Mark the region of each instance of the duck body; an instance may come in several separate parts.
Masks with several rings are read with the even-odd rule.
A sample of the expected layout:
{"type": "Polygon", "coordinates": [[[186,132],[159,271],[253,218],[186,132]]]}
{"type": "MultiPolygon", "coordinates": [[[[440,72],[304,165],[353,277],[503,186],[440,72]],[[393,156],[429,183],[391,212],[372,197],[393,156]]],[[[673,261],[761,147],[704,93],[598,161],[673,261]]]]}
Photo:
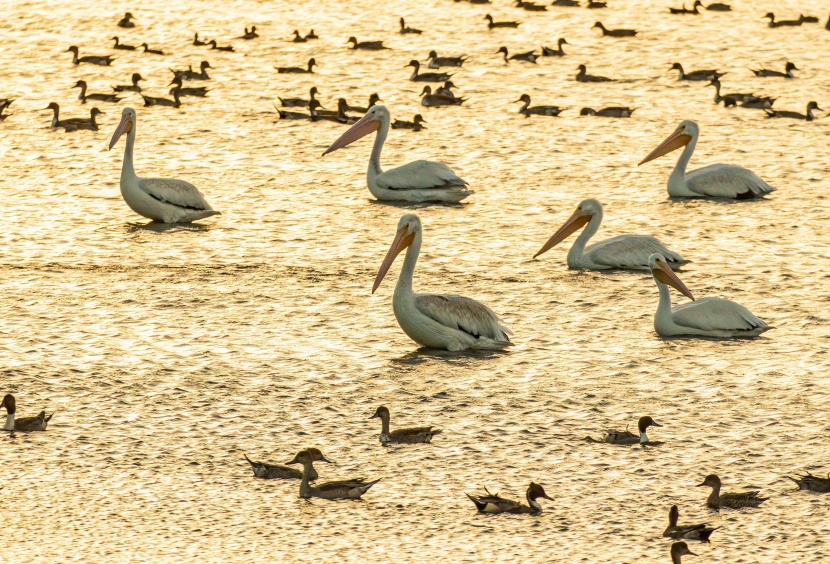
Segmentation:
{"type": "Polygon", "coordinates": [[[216,40],[212,40],[207,43],[207,45],[211,47],[212,50],[215,50],[225,52],[234,52],[234,48],[231,46],[218,46],[216,40]]]}
{"type": "Polygon", "coordinates": [[[444,82],[450,80],[452,74],[437,72],[419,73],[420,65],[419,61],[412,59],[408,65],[414,67],[414,71],[410,78],[411,81],[418,82],[444,82]]]}
{"type": "Polygon", "coordinates": [[[433,94],[431,87],[426,85],[421,93],[421,105],[427,107],[436,107],[457,105],[461,105],[468,99],[460,97],[450,96],[445,94],[437,93],[433,94]]]}
{"type": "Polygon", "coordinates": [[[782,72],[763,68],[761,69],[749,69],[758,77],[777,77],[791,79],[795,77],[793,70],[800,70],[791,62],[786,62],[785,71],[782,72]]]}
{"type": "Polygon", "coordinates": [[[712,491],[707,500],[707,506],[714,509],[719,509],[724,507],[736,509],[747,508],[754,508],[759,506],[769,498],[760,497],[758,491],[752,491],[740,493],[729,493],[721,494],[721,481],[717,475],[712,474],[706,477],[703,483],[699,484],[698,487],[711,487],[712,491]]]}
{"type": "Polygon", "coordinates": [[[352,50],[384,50],[389,48],[383,45],[383,41],[364,41],[360,42],[354,37],[350,37],[347,42],[348,43],[352,44],[352,50]]]}
{"type": "Polygon", "coordinates": [[[716,70],[698,70],[686,73],[680,63],[674,63],[670,70],[678,70],[679,74],[679,80],[696,81],[706,81],[704,80],[713,81],[718,79],[725,74],[724,73],[720,73],[716,70]]]}
{"type": "MultiPolygon", "coordinates": [[[[285,465],[273,464],[250,460],[247,455],[243,455],[250,465],[255,477],[262,479],[302,479],[302,471],[285,465]]],[[[317,471],[312,468],[309,478],[311,480],[316,480],[318,477],[317,471]]]]}
{"type": "Polygon", "coordinates": [[[80,80],[73,86],[81,89],[79,96],[81,103],[86,103],[86,100],[103,101],[116,103],[122,99],[113,94],[107,94],[97,93],[87,94],[87,82],[80,80]]]}
{"type": "Polygon", "coordinates": [[[542,512],[542,506],[537,500],[540,498],[551,500],[540,485],[531,482],[526,493],[526,499],[528,504],[524,505],[519,502],[501,497],[497,494],[493,495],[485,488],[486,496],[474,496],[469,494],[465,494],[475,505],[478,513],[495,514],[538,514],[542,512]]]}
{"type": "Polygon", "coordinates": [[[589,0],[586,6],[589,9],[596,9],[607,8],[607,2],[603,1],[601,1],[589,0]]]}
{"type": "Polygon", "coordinates": [[[797,485],[799,490],[805,490],[820,493],[830,493],[830,475],[826,478],[815,476],[808,472],[803,476],[799,476],[795,478],[787,476],[788,478],[794,481],[797,485]]]}
{"type": "Polygon", "coordinates": [[[416,114],[413,119],[413,121],[398,120],[396,119],[391,125],[391,129],[407,129],[415,131],[419,131],[426,127],[422,125],[425,121],[421,115],[422,114],[416,114]]]}
{"type": "Polygon", "coordinates": [[[71,46],[66,52],[73,52],[73,64],[77,65],[84,63],[100,66],[110,66],[115,59],[110,56],[89,56],[79,57],[79,49],[75,46],[71,46]]]}
{"type": "Polygon", "coordinates": [[[562,57],[566,55],[562,47],[563,44],[567,44],[567,41],[563,38],[558,39],[558,48],[556,49],[551,48],[543,46],[542,49],[542,56],[551,56],[562,57]]]}
{"type": "Polygon", "coordinates": [[[131,45],[121,44],[118,37],[117,36],[112,38],[112,39],[115,43],[113,48],[117,50],[129,50],[133,51],[136,50],[136,47],[131,45]]]}
{"type": "Polygon", "coordinates": [[[720,11],[722,12],[731,11],[732,9],[730,5],[723,3],[713,3],[708,5],[705,9],[709,11],[720,11]]]}
{"type": "Polygon", "coordinates": [[[121,20],[117,24],[118,27],[125,28],[134,28],[135,24],[131,21],[133,17],[131,13],[127,12],[121,20]]]}
{"type": "Polygon", "coordinates": [[[132,78],[131,76],[132,84],[130,85],[121,85],[113,86],[113,91],[117,92],[132,91],[137,92],[141,92],[141,88],[137,83],[143,79],[139,73],[133,73],[132,78]]]}
{"type": "Polygon", "coordinates": [[[443,67],[461,67],[467,59],[466,55],[455,57],[439,57],[436,51],[432,50],[428,55],[429,65],[428,63],[429,68],[437,69],[443,67]]]}
{"type": "Polygon", "coordinates": [[[161,106],[178,108],[182,105],[180,100],[181,92],[181,87],[176,87],[171,90],[171,92],[174,98],[172,100],[165,98],[147,96],[141,93],[142,99],[143,97],[145,107],[154,106],[161,106]]]}
{"type": "Polygon", "coordinates": [[[509,55],[506,47],[502,47],[496,52],[503,54],[504,61],[507,63],[511,60],[517,60],[531,63],[535,64],[539,56],[535,51],[535,50],[527,52],[509,55]]]}
{"type": "Polygon", "coordinates": [[[488,29],[505,28],[517,28],[522,22],[510,21],[494,21],[491,15],[487,14],[484,19],[488,21],[488,29]]]}
{"type": "Polygon", "coordinates": [[[530,107],[531,100],[528,94],[524,94],[515,102],[522,102],[523,106],[518,112],[528,117],[535,115],[557,117],[564,109],[553,105],[547,105],[530,107]]]}
{"type": "Polygon", "coordinates": [[[406,26],[404,18],[400,18],[400,27],[399,34],[422,34],[422,30],[414,28],[408,27],[406,26]]]}
{"type": "Polygon", "coordinates": [[[770,28],[787,27],[795,27],[800,26],[805,22],[800,18],[797,20],[786,20],[776,21],[773,13],[769,12],[763,17],[770,20],[768,25],[770,28]]]}
{"type": "Polygon", "coordinates": [[[306,73],[310,74],[313,73],[313,67],[316,66],[316,62],[315,58],[311,58],[308,63],[306,68],[298,67],[275,67],[279,74],[295,73],[293,74],[301,73],[306,73]]]}
{"type": "Polygon", "coordinates": [[[318,92],[317,87],[311,87],[310,92],[310,99],[298,98],[284,98],[278,97],[281,103],[281,107],[308,107],[311,100],[317,99],[315,97],[318,92]]]}
{"type": "Polygon", "coordinates": [[[46,431],[49,422],[54,414],[47,416],[45,411],[41,411],[36,417],[30,417],[16,418],[16,400],[12,394],[6,394],[0,404],[0,409],[5,408],[7,411],[7,416],[3,429],[12,432],[31,432],[46,431]]]}
{"type": "Polygon", "coordinates": [[[709,542],[710,535],[718,528],[711,528],[708,524],[678,525],[679,511],[675,504],[670,510],[669,517],[669,525],[662,536],[677,540],[681,539],[696,540],[703,542],[709,542]]]}
{"type": "Polygon", "coordinates": [[[534,3],[521,0],[516,0],[515,6],[523,9],[529,11],[547,11],[547,7],[543,5],[539,5],[534,3]]]}
{"type": "Polygon", "coordinates": [[[304,498],[314,497],[324,499],[358,499],[375,484],[381,479],[368,482],[363,478],[324,483],[314,486],[310,485],[312,467],[312,456],[306,451],[301,451],[289,464],[303,464],[303,469],[299,497],[304,498]]]}
{"type": "Polygon", "coordinates": [[[638,31],[631,29],[606,29],[601,22],[596,22],[593,27],[599,28],[602,32],[603,36],[616,37],[633,37],[637,35],[638,31]]]}
{"type": "Polygon", "coordinates": [[[394,431],[390,431],[390,412],[384,405],[377,409],[375,413],[371,418],[380,418],[382,423],[382,429],[380,437],[380,442],[385,445],[388,444],[409,444],[430,443],[432,438],[442,431],[431,426],[427,427],[422,427],[398,429],[394,431]]]}
{"type": "Polygon", "coordinates": [[[816,109],[821,110],[815,101],[808,102],[808,105],[805,114],[792,111],[776,111],[765,109],[767,118],[786,118],[810,121],[817,119],[812,112],[816,109]]]}
{"type": "Polygon", "coordinates": [[[649,439],[647,435],[647,429],[651,426],[660,427],[663,425],[657,424],[650,416],[643,416],[638,421],[638,425],[639,435],[630,432],[627,427],[624,431],[614,430],[607,430],[600,441],[596,441],[592,439],[586,439],[592,442],[598,442],[619,445],[628,445],[645,444],[649,443],[649,439]]]}
{"type": "Polygon", "coordinates": [[[182,80],[209,80],[210,78],[206,70],[208,68],[212,68],[208,61],[202,61],[200,65],[200,71],[194,71],[191,66],[185,70],[178,70],[170,69],[175,78],[179,78],[182,80]]]}
{"type": "Polygon", "coordinates": [[[594,110],[591,108],[583,108],[580,112],[581,116],[589,115],[602,117],[625,118],[631,117],[635,109],[627,107],[608,107],[598,110],[594,110]]]}
{"type": "Polygon", "coordinates": [[[585,83],[602,82],[610,82],[614,80],[608,77],[592,75],[587,74],[587,69],[585,65],[581,64],[578,68],[578,73],[576,76],[576,81],[585,83]]]}

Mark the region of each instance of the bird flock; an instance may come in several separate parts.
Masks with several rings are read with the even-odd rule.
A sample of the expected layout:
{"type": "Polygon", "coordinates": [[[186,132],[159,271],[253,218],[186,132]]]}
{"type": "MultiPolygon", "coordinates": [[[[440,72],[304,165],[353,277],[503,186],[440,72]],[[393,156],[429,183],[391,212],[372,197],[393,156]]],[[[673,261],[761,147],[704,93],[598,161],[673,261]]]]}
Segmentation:
{"type": "MultiPolygon", "coordinates": [[[[739,303],[715,297],[697,299],[675,272],[689,261],[654,237],[646,235],[623,235],[588,245],[600,227],[604,209],[597,199],[587,198],[533,256],[537,258],[581,230],[566,256],[568,269],[648,271],[660,293],[654,321],[655,332],[662,337],[680,336],[728,339],[755,337],[771,328],[739,303]],[[691,301],[672,308],[670,287],[688,297],[691,301]]],[[[380,152],[390,129],[422,130],[426,121],[420,113],[410,121],[394,119],[376,92],[361,107],[339,97],[336,110],[323,108],[318,87],[310,85],[308,97],[279,97],[275,106],[280,119],[336,122],[351,127],[330,145],[324,156],[372,134],[376,136],[367,171],[367,188],[380,201],[457,203],[474,194],[467,182],[444,163],[419,160],[385,171],[380,166],[380,152]]],[[[415,293],[413,289],[413,275],[422,242],[422,223],[415,213],[401,216],[391,245],[377,273],[371,292],[375,293],[398,255],[407,251],[393,297],[393,312],[401,328],[412,340],[427,347],[457,351],[472,349],[504,349],[511,345],[511,332],[492,309],[464,296],[415,293]]],[[[133,168],[133,152],[138,122],[136,110],[127,107],[108,147],[112,148],[122,136],[127,136],[120,184],[123,199],[136,213],[162,223],[188,223],[218,214],[195,186],[182,180],[138,177],[133,168]]],[[[685,171],[701,132],[695,122],[686,120],[638,164],[643,164],[682,148],[676,167],[666,182],[670,197],[744,200],[763,198],[775,189],[753,172],[736,165],[715,164],[689,172],[685,171]]],[[[358,499],[379,481],[360,478],[311,485],[319,477],[313,462],[331,463],[319,449],[307,448],[296,454],[286,465],[247,460],[256,478],[300,480],[299,496],[327,499],[358,499]]],[[[113,85],[111,93],[91,92],[85,80],[76,81],[80,102],[120,103],[130,93],[140,94],[145,106],[181,107],[184,97],[206,97],[209,87],[192,84],[210,81],[210,63],[204,59],[196,68],[171,69],[170,98],[147,95],[139,84],[145,80],[138,72],[132,73],[129,84],[113,85]]],[[[412,69],[409,81],[427,83],[419,96],[424,107],[462,106],[469,98],[456,95],[454,80],[458,80],[468,55],[441,55],[432,49],[423,63],[413,58],[404,67],[412,69]]],[[[667,71],[678,71],[678,80],[703,82],[715,88],[714,102],[725,106],[764,110],[767,117],[813,121],[821,109],[815,101],[808,102],[805,113],[772,109],[776,97],[751,93],[722,93],[721,79],[727,74],[714,69],[686,71],[681,63],[675,63],[667,71]]],[[[552,500],[541,485],[532,481],[525,491],[525,504],[495,494],[467,495],[479,513],[540,514],[540,499],[552,500]]],[[[679,509],[675,504],[669,511],[669,525],[662,535],[678,541],[669,548],[672,563],[691,553],[685,540],[708,542],[715,529],[706,524],[678,525],[679,509]]],[[[381,405],[372,417],[381,419],[380,441],[382,445],[428,443],[442,431],[431,426],[390,430],[390,410],[381,405]]],[[[768,499],[753,491],[721,494],[721,478],[711,473],[698,486],[712,488],[705,504],[712,508],[756,508],[768,499]]],[[[662,426],[646,415],[638,420],[636,434],[627,430],[608,430],[600,439],[586,438],[589,442],[656,448],[662,443],[648,440],[647,428],[662,426]]],[[[506,64],[537,64],[544,57],[566,57],[566,38],[559,38],[554,47],[511,54],[503,45],[492,53],[506,64]]],[[[4,430],[15,432],[45,431],[52,414],[17,419],[15,397],[7,393],[0,406],[8,411],[4,430]]],[[[51,126],[69,132],[99,129],[95,118],[102,113],[97,107],[90,108],[90,118],[61,119],[59,103],[52,102],[44,109],[53,111],[51,126]]],[[[74,45],[67,48],[73,65],[113,66],[116,56],[86,54],[74,45]]],[[[529,94],[521,95],[519,115],[557,117],[566,109],[553,105],[532,106],[529,94]]],[[[705,11],[730,12],[732,7],[723,3],[704,4],[698,0],[693,5],[669,8],[670,15],[693,16],[705,11]]],[[[792,478],[800,490],[830,493],[830,479],[808,474],[792,478]]],[[[597,109],[582,107],[579,115],[630,119],[635,108],[613,106],[597,109]]],[[[748,69],[757,77],[797,80],[798,67],[790,61],[782,69],[748,69]]],[[[166,51],[146,44],[126,45],[118,35],[112,37],[114,51],[133,51],[150,56],[166,56],[166,51]]],[[[769,28],[796,27],[820,21],[816,17],[800,15],[797,19],[777,20],[773,13],[765,14],[769,28]]],[[[361,40],[349,36],[343,49],[378,51],[389,49],[382,40],[361,40]]],[[[235,53],[233,45],[202,39],[195,33],[191,44],[209,51],[235,53]]],[[[315,57],[300,66],[274,66],[276,73],[314,76],[315,57]]],[[[609,29],[599,20],[592,26],[609,38],[633,38],[642,32],[634,29],[609,29]]],[[[552,7],[607,9],[607,2],[555,0],[552,7]]],[[[482,19],[489,30],[518,29],[520,21],[497,21],[488,13],[482,19]]],[[[585,64],[578,64],[576,82],[614,82],[612,78],[590,74],[585,64]]],[[[514,6],[524,11],[546,12],[550,6],[516,0],[514,6]]],[[[294,30],[292,43],[310,43],[319,38],[312,28],[306,35],[294,30]]],[[[134,29],[138,21],[129,11],[116,25],[123,29],[134,29]]],[[[399,19],[401,35],[421,35],[422,31],[399,19]]],[[[236,39],[250,42],[261,37],[254,25],[236,39]]],[[[0,122],[10,116],[4,113],[15,99],[1,98],[0,122]]],[[[490,0],[465,0],[472,4],[490,4],[490,0]]]]}

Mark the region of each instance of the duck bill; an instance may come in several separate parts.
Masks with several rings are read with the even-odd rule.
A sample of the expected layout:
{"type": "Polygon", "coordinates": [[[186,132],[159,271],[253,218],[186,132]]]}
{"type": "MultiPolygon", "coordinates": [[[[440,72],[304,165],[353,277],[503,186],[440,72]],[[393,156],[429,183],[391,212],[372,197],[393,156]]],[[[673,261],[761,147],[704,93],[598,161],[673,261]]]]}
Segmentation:
{"type": "Polygon", "coordinates": [[[321,461],[331,464],[335,464],[334,462],[329,459],[328,459],[323,455],[321,453],[321,461]]]}
{"type": "Polygon", "coordinates": [[[686,145],[691,141],[692,137],[684,133],[682,133],[680,129],[677,129],[655,149],[641,161],[638,164],[638,166],[655,159],[686,145]]]}
{"type": "Polygon", "coordinates": [[[660,269],[653,269],[652,273],[655,279],[662,283],[670,286],[674,288],[690,299],[694,301],[695,299],[692,293],[667,264],[661,262],[660,269]]]}
{"type": "Polygon", "coordinates": [[[405,226],[397,232],[394,240],[380,268],[373,285],[372,294],[376,291],[398,254],[410,245],[415,237],[414,233],[409,233],[405,226]]]}
{"type": "Polygon", "coordinates": [[[132,130],[133,125],[132,121],[130,117],[125,115],[122,119],[117,128],[111,140],[109,146],[110,151],[112,148],[123,134],[128,133],[132,130]]]}
{"type": "Polygon", "coordinates": [[[658,427],[662,427],[662,425],[657,423],[652,420],[651,426],[658,427]]]}
{"type": "Polygon", "coordinates": [[[357,122],[337,140],[323,153],[323,156],[338,149],[342,148],[379,129],[381,125],[379,121],[370,120],[366,115],[357,122]]]}
{"type": "Polygon", "coordinates": [[[553,235],[533,257],[534,259],[562,241],[589,222],[591,216],[583,215],[577,212],[572,215],[553,235]]]}

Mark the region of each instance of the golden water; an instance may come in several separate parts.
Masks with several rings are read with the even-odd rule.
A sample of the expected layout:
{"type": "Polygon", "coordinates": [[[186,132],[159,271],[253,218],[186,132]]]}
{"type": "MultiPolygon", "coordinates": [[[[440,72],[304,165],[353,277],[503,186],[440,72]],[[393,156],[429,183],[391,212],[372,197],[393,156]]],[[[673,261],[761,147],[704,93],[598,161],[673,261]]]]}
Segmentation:
{"type": "Polygon", "coordinates": [[[337,561],[666,562],[670,542],[661,537],[669,506],[679,504],[682,522],[705,520],[721,528],[690,562],[818,562],[829,558],[826,496],[795,491],[788,473],[830,471],[828,368],[829,121],[766,120],[760,111],[715,107],[711,87],[677,81],[670,64],[725,70],[724,89],[780,95],[775,108],[802,111],[810,99],[829,107],[827,5],[818,0],[753,2],[733,0],[734,12],[671,17],[666,8],[680,2],[610,1],[610,9],[552,8],[546,13],[437,0],[376,5],[353,1],[207,2],[5,2],[0,23],[0,97],[18,97],[0,128],[2,227],[0,234],[0,340],[2,391],[17,394],[19,416],[56,411],[48,432],[3,439],[0,560],[10,562],[167,561],[337,561]],[[564,262],[569,241],[534,261],[530,258],[584,197],[601,199],[607,214],[598,237],[651,232],[693,261],[680,275],[696,295],[726,296],[747,306],[776,329],[753,341],[661,340],[652,329],[658,291],[647,274],[570,272],[564,262]],[[277,96],[304,96],[316,84],[328,108],[342,95],[355,105],[377,91],[397,119],[423,113],[428,130],[391,132],[382,159],[388,168],[420,157],[444,160],[477,191],[463,206],[393,206],[372,201],[364,183],[370,139],[320,159],[320,154],[344,129],[335,123],[278,122],[272,106],[277,96]],[[452,354],[421,350],[400,331],[390,305],[398,264],[374,296],[370,286],[402,214],[415,210],[424,222],[424,243],[415,288],[468,295],[494,308],[516,334],[507,354],[452,354]],[[635,165],[684,118],[698,121],[702,134],[691,167],[725,161],[753,169],[779,191],[758,202],[669,201],[664,186],[677,154],[636,169],[635,165]],[[124,143],[106,149],[124,106],[138,109],[137,174],[178,177],[195,183],[223,215],[189,226],[157,227],[130,212],[117,191],[124,143]],[[214,66],[208,99],[186,99],[183,109],[146,108],[135,93],[119,104],[102,104],[99,133],[53,131],[43,107],[55,100],[69,118],[88,114],[71,85],[82,77],[99,93],[141,71],[147,94],[166,95],[170,69],[206,59],[214,66]],[[360,502],[300,501],[296,482],[255,480],[242,455],[282,463],[306,446],[317,446],[339,465],[318,465],[322,478],[384,477],[360,502]],[[431,51],[472,56],[453,79],[469,102],[460,108],[424,109],[403,65],[431,51]],[[551,497],[542,516],[479,517],[464,493],[488,489],[519,499],[530,479],[542,483],[551,497]],[[709,491],[693,487],[708,473],[719,473],[728,492],[755,485],[772,498],[756,510],[709,512],[703,502],[709,491]],[[431,445],[381,448],[378,421],[367,419],[381,403],[392,409],[392,426],[435,424],[445,431],[431,445]],[[645,413],[664,425],[650,434],[666,444],[646,450],[584,443],[581,438],[632,424],[645,413]],[[494,52],[504,44],[512,52],[553,44],[565,36],[567,57],[506,65],[494,52]],[[522,118],[512,102],[521,95],[570,108],[559,118],[522,118]],[[803,13],[821,16],[822,24],[771,30],[761,16],[771,9],[783,20],[803,13]],[[629,121],[578,117],[579,107],[638,107],[629,121]],[[788,59],[800,67],[797,80],[756,79],[747,67],[782,68],[788,59]],[[116,54],[111,68],[71,65],[71,43],[85,54],[116,54]],[[636,40],[603,39],[591,26],[598,18],[611,27],[638,27],[636,40]],[[115,34],[128,44],[148,43],[171,53],[164,57],[110,50],[115,34]],[[344,44],[349,36],[384,40],[391,50],[376,53],[352,52],[344,44]],[[214,53],[190,45],[193,32],[236,46],[238,53],[214,53]],[[578,64],[621,81],[599,85],[573,82],[578,64]],[[320,64],[315,75],[277,75],[272,66],[302,65],[313,55],[320,64]],[[520,29],[487,31],[483,16],[524,21],[520,29]],[[322,38],[304,45],[289,42],[292,30],[313,28],[322,38]],[[415,37],[397,35],[399,16],[425,33],[415,37]],[[262,37],[254,41],[231,40],[253,23],[262,37]],[[128,9],[139,26],[129,31],[114,26],[128,9]]]}

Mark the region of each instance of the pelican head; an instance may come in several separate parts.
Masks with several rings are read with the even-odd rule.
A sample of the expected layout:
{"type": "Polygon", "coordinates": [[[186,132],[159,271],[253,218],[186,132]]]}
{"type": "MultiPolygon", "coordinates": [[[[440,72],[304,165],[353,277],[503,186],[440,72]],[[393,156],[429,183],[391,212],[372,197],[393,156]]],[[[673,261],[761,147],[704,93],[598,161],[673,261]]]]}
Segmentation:
{"type": "Polygon", "coordinates": [[[121,136],[126,133],[130,133],[135,126],[136,118],[136,113],[134,109],[127,107],[122,112],[122,118],[109,144],[109,149],[111,150],[121,136]]]}
{"type": "Polygon", "coordinates": [[[649,256],[648,263],[654,278],[656,282],[670,286],[676,289],[690,299],[694,301],[695,299],[692,293],[673,271],[662,254],[656,253],[649,256]]]}
{"type": "Polygon", "coordinates": [[[392,244],[384,259],[373,284],[372,293],[374,293],[379,286],[398,254],[411,245],[414,240],[421,232],[421,223],[419,217],[414,214],[406,214],[399,220],[397,232],[392,244]]]}
{"type": "Polygon", "coordinates": [[[390,120],[390,114],[386,107],[382,105],[374,105],[369,108],[365,115],[328,148],[323,154],[323,156],[338,149],[342,148],[373,132],[377,131],[384,124],[388,124],[390,120]]]}
{"type": "Polygon", "coordinates": [[[551,237],[533,257],[533,259],[544,253],[562,241],[589,222],[595,216],[601,216],[603,208],[599,201],[592,199],[586,199],[581,202],[572,215],[551,237]]]}
{"type": "Polygon", "coordinates": [[[675,131],[641,161],[638,166],[655,159],[677,149],[686,145],[698,136],[699,130],[698,126],[694,121],[684,120],[679,125],[675,131]]]}

